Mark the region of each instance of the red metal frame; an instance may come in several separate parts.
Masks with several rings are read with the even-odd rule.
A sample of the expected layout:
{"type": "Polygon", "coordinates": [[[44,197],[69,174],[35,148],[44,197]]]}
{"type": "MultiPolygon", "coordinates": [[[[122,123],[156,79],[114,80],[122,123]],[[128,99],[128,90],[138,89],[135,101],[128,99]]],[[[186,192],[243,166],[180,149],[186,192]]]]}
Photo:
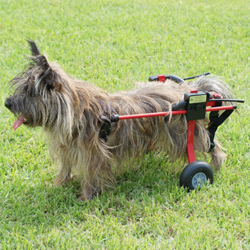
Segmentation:
{"type": "MultiPolygon", "coordinates": [[[[187,155],[189,163],[196,161],[194,146],[193,144],[195,127],[195,120],[190,120],[192,121],[188,121],[187,138],[187,147],[186,145],[187,151],[187,155]]],[[[171,114],[168,110],[167,112],[149,113],[142,114],[126,115],[119,116],[119,120],[131,119],[142,118],[152,117],[163,116],[167,116],[171,114]]],[[[206,112],[216,111],[225,110],[230,110],[235,109],[235,106],[220,106],[218,107],[214,107],[206,108],[206,112]]],[[[172,115],[178,115],[185,114],[188,112],[185,110],[180,110],[178,111],[172,111],[172,115]]],[[[206,103],[206,106],[214,106],[216,102],[215,101],[211,101],[206,103]]]]}
{"type": "Polygon", "coordinates": [[[195,120],[190,120],[192,121],[188,121],[187,139],[187,154],[189,163],[196,161],[194,148],[193,143],[195,127],[195,120]]]}
{"type": "MultiPolygon", "coordinates": [[[[187,147],[186,145],[187,150],[187,154],[189,163],[196,161],[194,146],[193,144],[195,127],[195,120],[190,120],[189,122],[188,120],[187,139],[187,147]]],[[[139,114],[129,115],[119,116],[119,120],[130,119],[142,118],[149,117],[166,116],[170,115],[170,111],[166,112],[151,113],[143,114],[139,114]]],[[[206,106],[208,106],[211,108],[206,108],[206,112],[218,111],[223,110],[231,110],[235,108],[235,106],[217,106],[216,108],[216,101],[212,100],[207,102],[206,101],[206,106]]],[[[185,114],[188,112],[185,110],[180,110],[178,111],[172,111],[172,115],[178,115],[185,114]]],[[[162,82],[164,83],[166,79],[165,75],[158,75],[158,81],[162,82]]],[[[216,99],[216,98],[223,99],[223,97],[217,93],[213,93],[213,98],[216,99]]],[[[191,90],[190,93],[196,93],[199,91],[197,90],[191,90]]]]}
{"type": "MultiPolygon", "coordinates": [[[[119,116],[119,120],[133,119],[140,118],[155,117],[162,116],[166,116],[170,115],[170,112],[168,111],[166,112],[161,112],[151,113],[139,114],[127,115],[123,115],[119,116]]],[[[172,115],[178,115],[185,114],[188,112],[185,110],[180,110],[178,111],[172,111],[172,115]]]]}
{"type": "MultiPolygon", "coordinates": [[[[154,117],[161,116],[166,116],[170,115],[170,112],[168,111],[166,112],[161,112],[151,113],[139,114],[127,115],[123,115],[119,116],[119,120],[133,119],[140,118],[154,117]]],[[[235,106],[222,106],[220,107],[214,107],[206,108],[206,112],[216,111],[225,110],[230,110],[235,109],[235,106]]],[[[178,111],[172,111],[172,115],[178,115],[185,114],[188,112],[185,110],[180,110],[178,111]]],[[[208,101],[207,104],[209,103],[208,101]]]]}
{"type": "MultiPolygon", "coordinates": [[[[196,161],[194,146],[193,141],[194,141],[195,121],[196,120],[190,120],[189,122],[188,120],[187,139],[187,147],[186,145],[187,150],[187,154],[189,163],[196,161]]],[[[119,116],[119,120],[132,119],[141,118],[152,117],[163,116],[167,116],[171,114],[168,110],[167,112],[149,113],[143,114],[139,114],[127,115],[119,116]]],[[[225,106],[213,107],[216,106],[216,101],[211,100],[206,103],[206,106],[208,106],[211,108],[206,108],[206,112],[216,111],[225,110],[231,110],[235,108],[234,106],[225,106]]],[[[185,114],[188,112],[185,110],[180,110],[178,111],[172,111],[172,115],[178,115],[185,114]]],[[[161,82],[165,82],[166,78],[165,75],[158,75],[158,80],[161,82]]],[[[218,98],[223,99],[223,97],[216,93],[213,93],[213,98],[218,98]]],[[[194,93],[198,92],[198,90],[192,90],[189,92],[194,93]]]]}

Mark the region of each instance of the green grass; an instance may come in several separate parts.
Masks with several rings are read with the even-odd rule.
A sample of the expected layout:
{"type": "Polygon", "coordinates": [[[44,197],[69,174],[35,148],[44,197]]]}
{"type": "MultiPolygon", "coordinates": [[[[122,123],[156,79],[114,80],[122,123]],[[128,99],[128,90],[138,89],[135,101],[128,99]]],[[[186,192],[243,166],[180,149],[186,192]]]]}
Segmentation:
{"type": "Polygon", "coordinates": [[[125,0],[61,1],[57,0],[29,1],[0,1],[0,85],[0,153],[0,249],[250,249],[250,209],[249,205],[250,189],[249,165],[250,161],[250,141],[249,137],[250,121],[249,97],[250,39],[249,19],[250,5],[244,0],[225,1],[187,0],[178,1],[166,0],[125,0]],[[216,172],[214,184],[203,188],[198,192],[188,193],[178,186],[180,174],[168,170],[168,165],[163,158],[152,155],[146,157],[140,169],[128,172],[119,178],[115,189],[110,189],[101,196],[89,202],[79,202],[76,198],[77,190],[75,186],[51,189],[44,183],[53,181],[56,171],[49,159],[46,145],[40,129],[30,129],[23,126],[14,132],[12,128],[14,117],[4,106],[4,101],[11,91],[7,82],[23,69],[26,60],[24,56],[29,53],[26,38],[34,39],[42,51],[49,55],[49,60],[56,60],[71,75],[91,82],[111,92],[132,88],[135,82],[144,81],[151,75],[166,73],[185,77],[209,71],[222,77],[232,87],[237,98],[244,98],[247,103],[239,105],[239,113],[234,113],[226,123],[219,129],[217,136],[227,151],[228,157],[221,171],[216,172]]]}

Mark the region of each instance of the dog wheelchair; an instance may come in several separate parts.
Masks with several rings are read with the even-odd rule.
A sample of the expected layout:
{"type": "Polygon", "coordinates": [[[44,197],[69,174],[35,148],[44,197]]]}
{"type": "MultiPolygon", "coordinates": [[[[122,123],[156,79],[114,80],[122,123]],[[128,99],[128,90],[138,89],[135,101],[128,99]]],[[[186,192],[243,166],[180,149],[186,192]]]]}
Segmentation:
{"type": "MultiPolygon", "coordinates": [[[[189,163],[183,170],[180,177],[180,185],[189,190],[200,189],[208,180],[212,185],[214,176],[212,167],[206,162],[196,160],[193,141],[195,128],[195,120],[204,119],[206,115],[206,112],[210,112],[208,129],[210,142],[209,152],[212,152],[215,147],[214,137],[218,127],[230,116],[237,107],[236,105],[222,106],[222,102],[235,102],[244,103],[244,100],[228,99],[222,99],[224,98],[216,93],[203,92],[196,90],[191,90],[190,92],[184,94],[184,99],[178,103],[172,105],[172,111],[140,114],[124,115],[121,116],[117,115],[113,115],[109,117],[103,115],[101,118],[103,124],[100,133],[100,137],[106,141],[106,136],[110,135],[111,125],[112,122],[117,122],[121,120],[162,116],[177,115],[185,114],[188,123],[187,134],[187,143],[186,148],[188,160],[189,163]],[[218,112],[225,111],[222,113],[218,112]]],[[[149,81],[157,81],[164,82],[169,79],[179,84],[183,83],[185,81],[211,74],[209,73],[204,73],[204,74],[182,79],[182,78],[172,75],[155,75],[149,77],[149,81]]]]}

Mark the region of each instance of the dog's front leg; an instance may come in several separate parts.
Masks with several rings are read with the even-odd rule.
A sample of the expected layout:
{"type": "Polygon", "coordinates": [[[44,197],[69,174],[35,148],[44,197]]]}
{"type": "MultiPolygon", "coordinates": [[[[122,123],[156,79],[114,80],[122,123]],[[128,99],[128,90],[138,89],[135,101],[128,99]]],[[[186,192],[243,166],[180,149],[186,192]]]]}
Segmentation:
{"type": "Polygon", "coordinates": [[[93,162],[95,164],[91,164],[91,166],[87,166],[84,178],[82,182],[82,188],[81,195],[78,200],[90,200],[95,196],[102,193],[105,189],[114,185],[115,181],[115,179],[112,171],[111,166],[106,159],[100,158],[97,157],[93,162]],[[99,158],[99,163],[98,161],[99,158]]]}
{"type": "Polygon", "coordinates": [[[102,191],[97,189],[99,188],[93,183],[92,184],[88,182],[89,183],[85,182],[85,184],[83,186],[80,197],[78,199],[82,201],[89,200],[90,200],[96,195],[101,193],[102,191]]]}
{"type": "Polygon", "coordinates": [[[59,164],[59,171],[55,180],[54,181],[54,186],[59,186],[65,184],[69,182],[73,179],[74,176],[71,173],[71,168],[69,163],[67,162],[69,161],[63,161],[61,160],[59,164]]]}

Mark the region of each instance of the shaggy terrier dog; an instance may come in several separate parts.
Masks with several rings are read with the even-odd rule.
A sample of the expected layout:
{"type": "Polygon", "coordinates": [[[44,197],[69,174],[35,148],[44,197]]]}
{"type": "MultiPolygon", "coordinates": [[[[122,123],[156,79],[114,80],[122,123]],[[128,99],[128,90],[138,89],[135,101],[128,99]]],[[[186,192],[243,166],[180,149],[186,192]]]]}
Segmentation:
{"type": "MultiPolygon", "coordinates": [[[[186,92],[195,89],[205,92],[215,92],[225,98],[231,98],[231,94],[226,84],[216,78],[208,77],[200,77],[196,81],[177,84],[169,79],[165,82],[151,82],[139,84],[137,88],[130,91],[111,94],[87,82],[75,79],[67,75],[59,65],[54,62],[50,63],[45,56],[41,54],[35,43],[29,39],[32,54],[29,65],[24,71],[13,78],[11,82],[14,88],[14,93],[6,100],[5,105],[17,118],[13,126],[14,130],[23,124],[33,127],[41,126],[45,132],[51,157],[58,167],[58,175],[55,181],[57,185],[68,182],[75,175],[82,185],[80,200],[92,199],[94,195],[102,192],[106,188],[112,186],[115,182],[114,173],[120,173],[132,165],[134,160],[142,158],[147,153],[152,150],[163,152],[167,159],[173,162],[177,160],[187,161],[186,145],[187,141],[187,120],[185,115],[171,115],[173,104],[180,102],[186,92]],[[121,115],[161,112],[169,110],[171,116],[163,117],[153,117],[112,122],[108,131],[104,129],[106,122],[101,117],[108,119],[116,114],[121,115]]],[[[209,133],[207,128],[209,120],[207,118],[195,121],[194,150],[204,153],[208,152],[210,147],[209,133]]],[[[211,164],[217,169],[221,168],[225,155],[217,143],[214,149],[210,154],[212,159],[211,164]]]]}

